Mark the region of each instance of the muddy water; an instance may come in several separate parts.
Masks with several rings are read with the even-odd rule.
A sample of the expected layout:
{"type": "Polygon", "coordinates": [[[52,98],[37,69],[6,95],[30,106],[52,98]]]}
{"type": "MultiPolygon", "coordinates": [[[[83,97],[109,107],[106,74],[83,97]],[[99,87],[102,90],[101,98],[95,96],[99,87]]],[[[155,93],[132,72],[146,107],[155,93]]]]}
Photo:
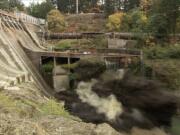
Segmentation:
{"type": "MultiPolygon", "coordinates": [[[[104,123],[108,123],[114,128],[119,131],[130,131],[134,127],[149,129],[156,127],[170,126],[172,116],[176,113],[176,100],[174,96],[164,91],[159,84],[155,81],[150,80],[146,80],[143,78],[126,77],[121,80],[117,79],[113,80],[105,79],[107,81],[99,81],[92,86],[92,82],[80,83],[76,90],[72,91],[68,91],[60,92],[57,96],[58,99],[65,101],[65,107],[71,114],[79,117],[85,122],[89,122],[97,124],[104,123]],[[114,106],[113,108],[108,106],[114,106]]],[[[179,127],[179,119],[175,119],[173,125],[172,131],[177,133],[174,135],[180,135],[178,127],[179,127]]]]}

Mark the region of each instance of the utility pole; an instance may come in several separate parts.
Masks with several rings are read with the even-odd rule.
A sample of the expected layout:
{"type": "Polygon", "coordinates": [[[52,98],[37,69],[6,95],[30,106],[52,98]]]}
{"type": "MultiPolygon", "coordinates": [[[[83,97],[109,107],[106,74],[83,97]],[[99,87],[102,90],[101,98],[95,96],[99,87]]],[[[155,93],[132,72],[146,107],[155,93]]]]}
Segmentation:
{"type": "Polygon", "coordinates": [[[79,14],[79,0],[76,0],[76,14],[79,14]]]}

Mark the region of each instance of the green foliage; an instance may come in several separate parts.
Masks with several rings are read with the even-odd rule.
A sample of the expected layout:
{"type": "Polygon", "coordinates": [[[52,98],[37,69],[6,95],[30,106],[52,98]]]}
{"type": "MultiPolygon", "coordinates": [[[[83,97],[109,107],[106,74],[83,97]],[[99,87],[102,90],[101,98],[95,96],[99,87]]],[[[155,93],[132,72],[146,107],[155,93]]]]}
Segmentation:
{"type": "Polygon", "coordinates": [[[23,11],[24,9],[24,4],[20,1],[22,0],[9,0],[9,6],[11,10],[16,10],[23,11]]]}
{"type": "Polygon", "coordinates": [[[55,50],[60,50],[75,49],[90,49],[94,48],[92,49],[96,48],[98,49],[103,48],[107,48],[108,44],[108,43],[107,39],[103,36],[97,36],[96,38],[92,39],[70,39],[62,40],[57,43],[56,42],[55,50]]]}
{"type": "Polygon", "coordinates": [[[1,0],[0,3],[0,9],[11,11],[17,10],[22,11],[24,10],[24,4],[20,1],[22,0],[1,0]]]}
{"type": "Polygon", "coordinates": [[[20,115],[22,117],[28,117],[26,116],[33,117],[37,117],[47,115],[56,115],[66,117],[71,117],[69,113],[65,110],[64,105],[58,102],[54,99],[50,99],[42,103],[37,103],[33,101],[26,99],[14,99],[4,94],[0,93],[0,110],[1,112],[10,113],[16,113],[20,115]]]}
{"type": "Polygon", "coordinates": [[[45,19],[49,11],[52,11],[50,10],[54,9],[54,5],[52,4],[51,0],[45,0],[47,1],[40,3],[42,4],[36,4],[32,3],[28,9],[27,9],[29,14],[33,16],[38,18],[42,18],[45,19]]]}
{"type": "Polygon", "coordinates": [[[117,31],[132,32],[137,32],[139,33],[145,31],[147,23],[147,19],[148,20],[144,12],[139,10],[140,9],[135,9],[127,13],[116,13],[112,15],[109,16],[107,26],[109,30],[117,31]]]}
{"type": "Polygon", "coordinates": [[[42,71],[48,73],[52,73],[54,65],[53,62],[48,62],[50,63],[43,64],[42,67],[42,71]]]}
{"type": "Polygon", "coordinates": [[[177,20],[176,29],[177,27],[176,32],[176,33],[180,33],[180,15],[177,20]]]}
{"type": "Polygon", "coordinates": [[[48,25],[48,29],[51,31],[55,32],[59,32],[63,31],[65,27],[65,23],[64,16],[57,10],[52,10],[48,13],[47,17],[48,25]]]}
{"type": "Polygon", "coordinates": [[[180,117],[174,117],[172,120],[172,124],[171,133],[174,135],[179,135],[180,133],[180,127],[179,129],[180,121],[180,117]]]}
{"type": "Polygon", "coordinates": [[[161,38],[167,37],[168,33],[169,33],[168,30],[168,24],[167,19],[166,17],[161,15],[162,14],[156,14],[152,15],[149,19],[148,25],[147,29],[148,27],[147,31],[153,35],[155,37],[160,39],[161,38]]]}
{"type": "Polygon", "coordinates": [[[69,49],[73,47],[73,44],[77,44],[77,39],[76,41],[68,39],[67,40],[63,40],[58,43],[55,47],[55,49],[63,49],[61,50],[66,49],[64,50],[69,49]]]}
{"type": "Polygon", "coordinates": [[[178,0],[155,0],[157,1],[153,1],[152,9],[150,11],[149,28],[148,27],[149,32],[151,32],[155,37],[160,38],[166,38],[167,35],[173,33],[175,33],[177,21],[177,19],[179,15],[179,11],[180,1],[178,0]]]}
{"type": "Polygon", "coordinates": [[[11,98],[4,94],[0,93],[0,110],[2,111],[3,109],[4,112],[8,112],[12,111],[17,112],[18,110],[18,108],[16,108],[17,104],[17,102],[14,102],[11,98]]]}
{"type": "Polygon", "coordinates": [[[180,0],[138,0],[118,1],[110,1],[112,2],[109,6],[108,1],[104,5],[108,7],[106,8],[112,8],[113,12],[117,9],[123,13],[125,13],[123,17],[117,15],[118,13],[112,14],[114,15],[109,16],[107,25],[109,30],[120,31],[126,32],[143,33],[148,33],[155,37],[157,41],[163,41],[166,39],[168,39],[168,35],[179,31],[180,23],[179,18],[180,14],[179,9],[180,4],[180,0]]]}
{"type": "Polygon", "coordinates": [[[6,0],[1,0],[0,3],[0,9],[7,10],[9,9],[9,2],[6,0]]]}
{"type": "Polygon", "coordinates": [[[72,63],[74,64],[62,64],[61,67],[68,70],[69,69],[75,69],[76,68],[78,64],[76,63],[72,63]]]}
{"type": "Polygon", "coordinates": [[[115,0],[105,0],[105,10],[104,8],[106,16],[108,16],[114,13],[115,12],[115,8],[114,3],[115,5],[115,0]]]}
{"type": "Polygon", "coordinates": [[[158,46],[146,48],[144,49],[145,57],[148,59],[170,59],[168,58],[175,59],[179,59],[180,57],[180,46],[171,46],[163,47],[156,45],[158,46]]]}
{"type": "Polygon", "coordinates": [[[95,47],[97,49],[108,48],[108,43],[107,38],[106,38],[103,36],[96,36],[96,38],[92,39],[91,42],[95,47]]]}
{"type": "Polygon", "coordinates": [[[168,89],[169,88],[175,90],[179,90],[180,86],[180,71],[179,69],[180,65],[179,60],[165,59],[167,60],[156,60],[146,61],[146,65],[150,66],[152,69],[153,75],[154,73],[153,78],[154,78],[160,81],[166,85],[168,89]]]}
{"type": "Polygon", "coordinates": [[[69,115],[69,113],[65,110],[63,105],[60,103],[58,103],[55,99],[51,99],[49,100],[40,106],[39,107],[40,111],[42,115],[56,115],[66,117],[70,116],[69,115]]]}
{"type": "Polygon", "coordinates": [[[143,32],[145,30],[147,23],[147,19],[148,21],[147,17],[144,12],[139,10],[140,9],[135,9],[129,12],[129,21],[131,22],[128,22],[130,31],[133,32],[143,32]]]}
{"type": "MultiPolygon", "coordinates": [[[[76,0],[57,0],[57,6],[60,11],[64,13],[75,13],[76,9],[76,0]]],[[[98,0],[79,0],[79,11],[82,12],[87,12],[91,9],[97,7],[97,4],[98,0]]]]}
{"type": "Polygon", "coordinates": [[[100,74],[104,72],[106,69],[105,63],[101,61],[96,58],[92,59],[85,59],[81,60],[76,64],[78,64],[74,70],[75,72],[76,79],[79,81],[83,80],[84,81],[89,80],[93,78],[97,78],[100,74]]]}
{"type": "Polygon", "coordinates": [[[124,10],[126,11],[130,11],[132,9],[139,7],[140,1],[141,0],[127,0],[129,1],[124,1],[124,10]]]}
{"type": "Polygon", "coordinates": [[[108,19],[108,23],[106,24],[107,28],[111,31],[119,31],[122,26],[121,27],[122,23],[122,19],[125,15],[126,14],[119,12],[121,13],[116,13],[109,16],[108,19]]]}
{"type": "Polygon", "coordinates": [[[167,87],[172,89],[176,89],[176,90],[180,88],[180,71],[179,69],[180,65],[179,61],[180,57],[180,46],[176,45],[177,46],[168,46],[164,47],[160,46],[157,45],[157,46],[146,48],[144,49],[145,59],[146,57],[144,68],[146,77],[148,77],[159,80],[163,83],[167,85],[167,87]]]}

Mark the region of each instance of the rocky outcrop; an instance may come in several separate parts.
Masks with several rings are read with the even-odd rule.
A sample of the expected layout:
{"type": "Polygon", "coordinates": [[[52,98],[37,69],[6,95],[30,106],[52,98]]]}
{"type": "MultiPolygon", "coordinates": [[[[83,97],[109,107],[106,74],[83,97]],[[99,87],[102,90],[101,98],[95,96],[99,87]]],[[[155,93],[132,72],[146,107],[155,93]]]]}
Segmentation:
{"type": "Polygon", "coordinates": [[[159,129],[148,130],[144,130],[136,128],[132,129],[131,133],[120,133],[116,131],[111,127],[107,124],[96,125],[88,123],[81,122],[61,117],[52,116],[44,117],[35,121],[31,119],[21,119],[14,116],[14,117],[10,115],[1,114],[0,125],[0,133],[4,134],[5,135],[86,135],[135,135],[167,135],[165,132],[159,129]]]}

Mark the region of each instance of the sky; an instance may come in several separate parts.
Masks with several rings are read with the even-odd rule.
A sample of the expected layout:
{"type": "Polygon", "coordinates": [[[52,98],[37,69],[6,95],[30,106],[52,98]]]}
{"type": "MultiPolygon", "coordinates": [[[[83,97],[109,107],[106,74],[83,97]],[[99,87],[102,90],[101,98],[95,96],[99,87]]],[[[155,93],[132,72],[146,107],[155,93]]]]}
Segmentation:
{"type": "Polygon", "coordinates": [[[35,2],[36,3],[40,3],[46,0],[22,0],[22,2],[26,5],[24,6],[29,6],[31,2],[32,3],[35,2]]]}

